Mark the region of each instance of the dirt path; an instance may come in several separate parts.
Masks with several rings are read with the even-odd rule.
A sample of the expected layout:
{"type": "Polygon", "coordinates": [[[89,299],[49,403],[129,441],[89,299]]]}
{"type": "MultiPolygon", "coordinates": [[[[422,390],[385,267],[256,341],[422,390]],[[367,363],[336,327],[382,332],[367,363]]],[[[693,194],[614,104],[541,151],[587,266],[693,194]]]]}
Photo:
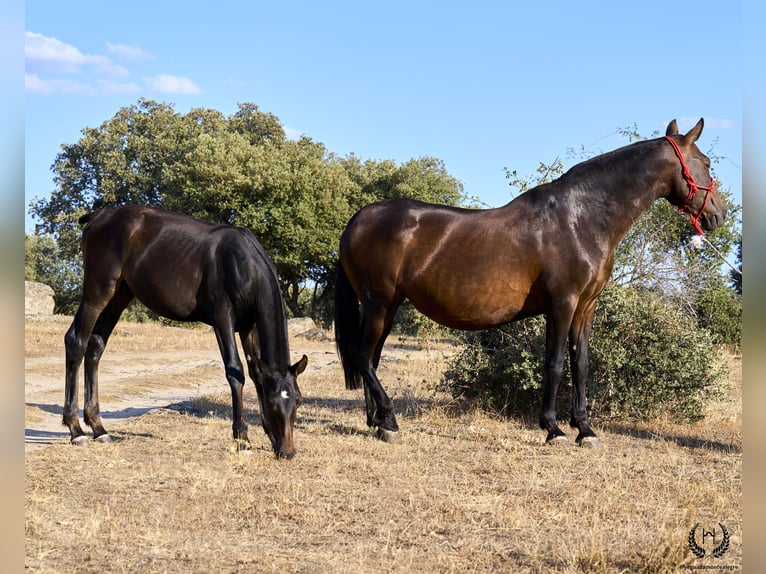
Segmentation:
{"type": "MultiPolygon", "coordinates": [[[[107,430],[117,421],[141,415],[155,409],[189,409],[194,399],[207,395],[230,392],[223,373],[223,368],[213,335],[209,333],[211,347],[204,348],[138,351],[121,351],[107,348],[99,369],[99,399],[102,417],[107,430]]],[[[25,385],[24,390],[25,412],[24,444],[26,452],[53,444],[68,443],[69,431],[61,422],[64,400],[64,364],[63,347],[42,356],[27,357],[25,363],[25,385]]],[[[326,368],[337,360],[333,343],[329,338],[309,340],[291,336],[291,355],[298,357],[304,353],[309,356],[309,370],[318,370],[326,368]]],[[[71,318],[57,318],[52,320],[62,337],[71,318]]],[[[78,393],[81,412],[83,400],[82,368],[78,393]]],[[[248,378],[247,393],[255,392],[248,378]]]]}
{"type": "MultiPolygon", "coordinates": [[[[191,401],[196,397],[225,390],[225,383],[219,365],[220,359],[215,352],[195,351],[161,352],[140,353],[110,353],[103,359],[100,371],[100,404],[105,426],[109,427],[111,422],[140,415],[157,408],[168,408],[191,401]],[[181,375],[196,370],[210,371],[210,376],[196,378],[186,383],[173,375],[181,375]],[[150,384],[152,379],[156,381],[158,376],[167,376],[170,384],[165,385],[150,384]],[[219,376],[212,376],[215,370],[219,376]]],[[[70,437],[68,431],[61,421],[64,397],[64,371],[63,358],[55,357],[27,359],[25,366],[25,400],[27,412],[25,428],[25,451],[56,443],[66,443],[70,437]]],[[[82,384],[79,390],[79,402],[82,409],[82,384]]]]}

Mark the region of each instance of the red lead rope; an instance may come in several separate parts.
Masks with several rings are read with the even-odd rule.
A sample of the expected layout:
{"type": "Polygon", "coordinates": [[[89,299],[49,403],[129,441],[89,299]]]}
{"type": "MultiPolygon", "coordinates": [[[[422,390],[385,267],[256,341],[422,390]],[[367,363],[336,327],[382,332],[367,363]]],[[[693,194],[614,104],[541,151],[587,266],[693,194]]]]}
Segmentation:
{"type": "Polygon", "coordinates": [[[699,221],[709,199],[710,194],[715,187],[715,181],[711,177],[711,182],[709,186],[700,186],[696,184],[691,173],[677,144],[671,137],[665,135],[665,138],[672,146],[682,166],[682,174],[689,188],[689,193],[685,201],[679,208],[679,210],[688,214],[692,225],[700,236],[705,236],[699,221]],[[700,189],[707,191],[701,207],[696,217],[691,210],[690,204],[693,200],[700,189]]]}

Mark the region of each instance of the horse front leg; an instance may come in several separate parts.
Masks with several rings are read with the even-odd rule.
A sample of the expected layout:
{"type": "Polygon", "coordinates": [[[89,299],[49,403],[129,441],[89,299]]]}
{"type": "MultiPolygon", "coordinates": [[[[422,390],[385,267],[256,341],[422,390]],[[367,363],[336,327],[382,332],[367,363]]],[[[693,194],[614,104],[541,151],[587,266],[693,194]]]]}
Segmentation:
{"type": "Polygon", "coordinates": [[[546,353],[543,376],[544,390],[540,418],[540,427],[547,432],[546,445],[569,444],[565,434],[558,426],[556,415],[556,399],[558,390],[562,381],[566,339],[573,312],[572,306],[560,306],[547,314],[546,321],[546,353]]]}
{"type": "Polygon", "coordinates": [[[582,447],[589,448],[599,447],[599,442],[591,426],[587,412],[586,388],[589,371],[589,341],[595,305],[586,313],[575,317],[570,333],[570,361],[573,383],[571,426],[579,431],[575,443],[582,447]]]}
{"type": "Polygon", "coordinates": [[[243,392],[245,380],[244,370],[237,351],[232,321],[228,319],[213,327],[223,360],[226,378],[230,386],[232,397],[232,431],[237,450],[250,450],[251,446],[248,436],[248,428],[244,418],[243,397],[243,392]]]}

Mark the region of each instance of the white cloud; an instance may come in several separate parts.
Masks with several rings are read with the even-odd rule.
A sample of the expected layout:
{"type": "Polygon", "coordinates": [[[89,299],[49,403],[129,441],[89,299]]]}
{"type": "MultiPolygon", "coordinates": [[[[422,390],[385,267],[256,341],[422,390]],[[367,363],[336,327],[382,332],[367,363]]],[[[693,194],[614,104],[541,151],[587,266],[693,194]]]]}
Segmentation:
{"type": "Polygon", "coordinates": [[[146,78],[145,81],[148,87],[159,92],[167,94],[184,95],[191,95],[201,93],[199,86],[191,80],[185,77],[175,76],[167,74],[158,74],[150,78],[146,78]]]}
{"type": "Polygon", "coordinates": [[[83,67],[89,65],[106,68],[113,65],[109,59],[103,56],[83,54],[80,50],[55,38],[47,37],[39,33],[25,32],[25,57],[27,69],[34,71],[45,71],[69,74],[82,73],[83,67]]]}
{"type": "Polygon", "coordinates": [[[47,83],[43,80],[41,80],[37,74],[33,74],[25,73],[25,89],[27,92],[42,93],[49,93],[49,89],[47,83]]]}
{"type": "Polygon", "coordinates": [[[135,46],[122,44],[113,44],[107,41],[107,48],[110,53],[118,57],[131,62],[139,62],[156,58],[153,54],[135,46]]]}
{"type": "Polygon", "coordinates": [[[30,93],[34,93],[46,95],[55,94],[95,96],[100,95],[132,95],[141,93],[140,85],[130,82],[119,82],[101,79],[97,79],[94,85],[87,84],[78,79],[62,78],[46,79],[34,74],[25,73],[25,90],[30,93]]]}
{"type": "MultiPolygon", "coordinates": [[[[190,95],[202,93],[200,87],[189,78],[167,74],[159,74],[139,82],[130,81],[131,70],[103,55],[85,54],[76,47],[55,38],[32,32],[25,32],[25,57],[26,63],[25,88],[28,93],[82,95],[96,96],[103,95],[133,95],[148,91],[174,95],[190,95]]],[[[135,65],[146,60],[153,59],[154,55],[138,47],[124,44],[114,44],[107,42],[107,51],[116,57],[135,65]]]]}

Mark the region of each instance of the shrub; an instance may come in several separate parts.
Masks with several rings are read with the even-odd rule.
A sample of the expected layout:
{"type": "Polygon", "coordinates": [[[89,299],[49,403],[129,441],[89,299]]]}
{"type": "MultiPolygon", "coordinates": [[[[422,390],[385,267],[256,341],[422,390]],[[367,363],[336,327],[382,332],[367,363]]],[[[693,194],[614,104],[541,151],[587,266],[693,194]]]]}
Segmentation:
{"type": "MultiPolygon", "coordinates": [[[[590,344],[590,374],[587,386],[590,416],[642,418],[667,414],[690,421],[703,418],[706,401],[715,393],[726,374],[724,364],[709,332],[698,327],[695,320],[654,292],[611,286],[602,294],[597,307],[590,344]]],[[[535,317],[494,330],[461,334],[462,350],[451,359],[439,387],[470,401],[484,409],[509,416],[537,415],[541,404],[545,338],[545,322],[543,317],[535,317]]],[[[571,400],[568,386],[569,373],[567,367],[559,394],[557,409],[561,416],[569,411],[571,400]]]]}
{"type": "Polygon", "coordinates": [[[696,307],[696,311],[698,318],[698,324],[709,331],[716,343],[727,345],[736,349],[741,348],[742,305],[741,295],[734,290],[725,285],[722,278],[719,282],[706,285],[700,292],[696,307]]]}

